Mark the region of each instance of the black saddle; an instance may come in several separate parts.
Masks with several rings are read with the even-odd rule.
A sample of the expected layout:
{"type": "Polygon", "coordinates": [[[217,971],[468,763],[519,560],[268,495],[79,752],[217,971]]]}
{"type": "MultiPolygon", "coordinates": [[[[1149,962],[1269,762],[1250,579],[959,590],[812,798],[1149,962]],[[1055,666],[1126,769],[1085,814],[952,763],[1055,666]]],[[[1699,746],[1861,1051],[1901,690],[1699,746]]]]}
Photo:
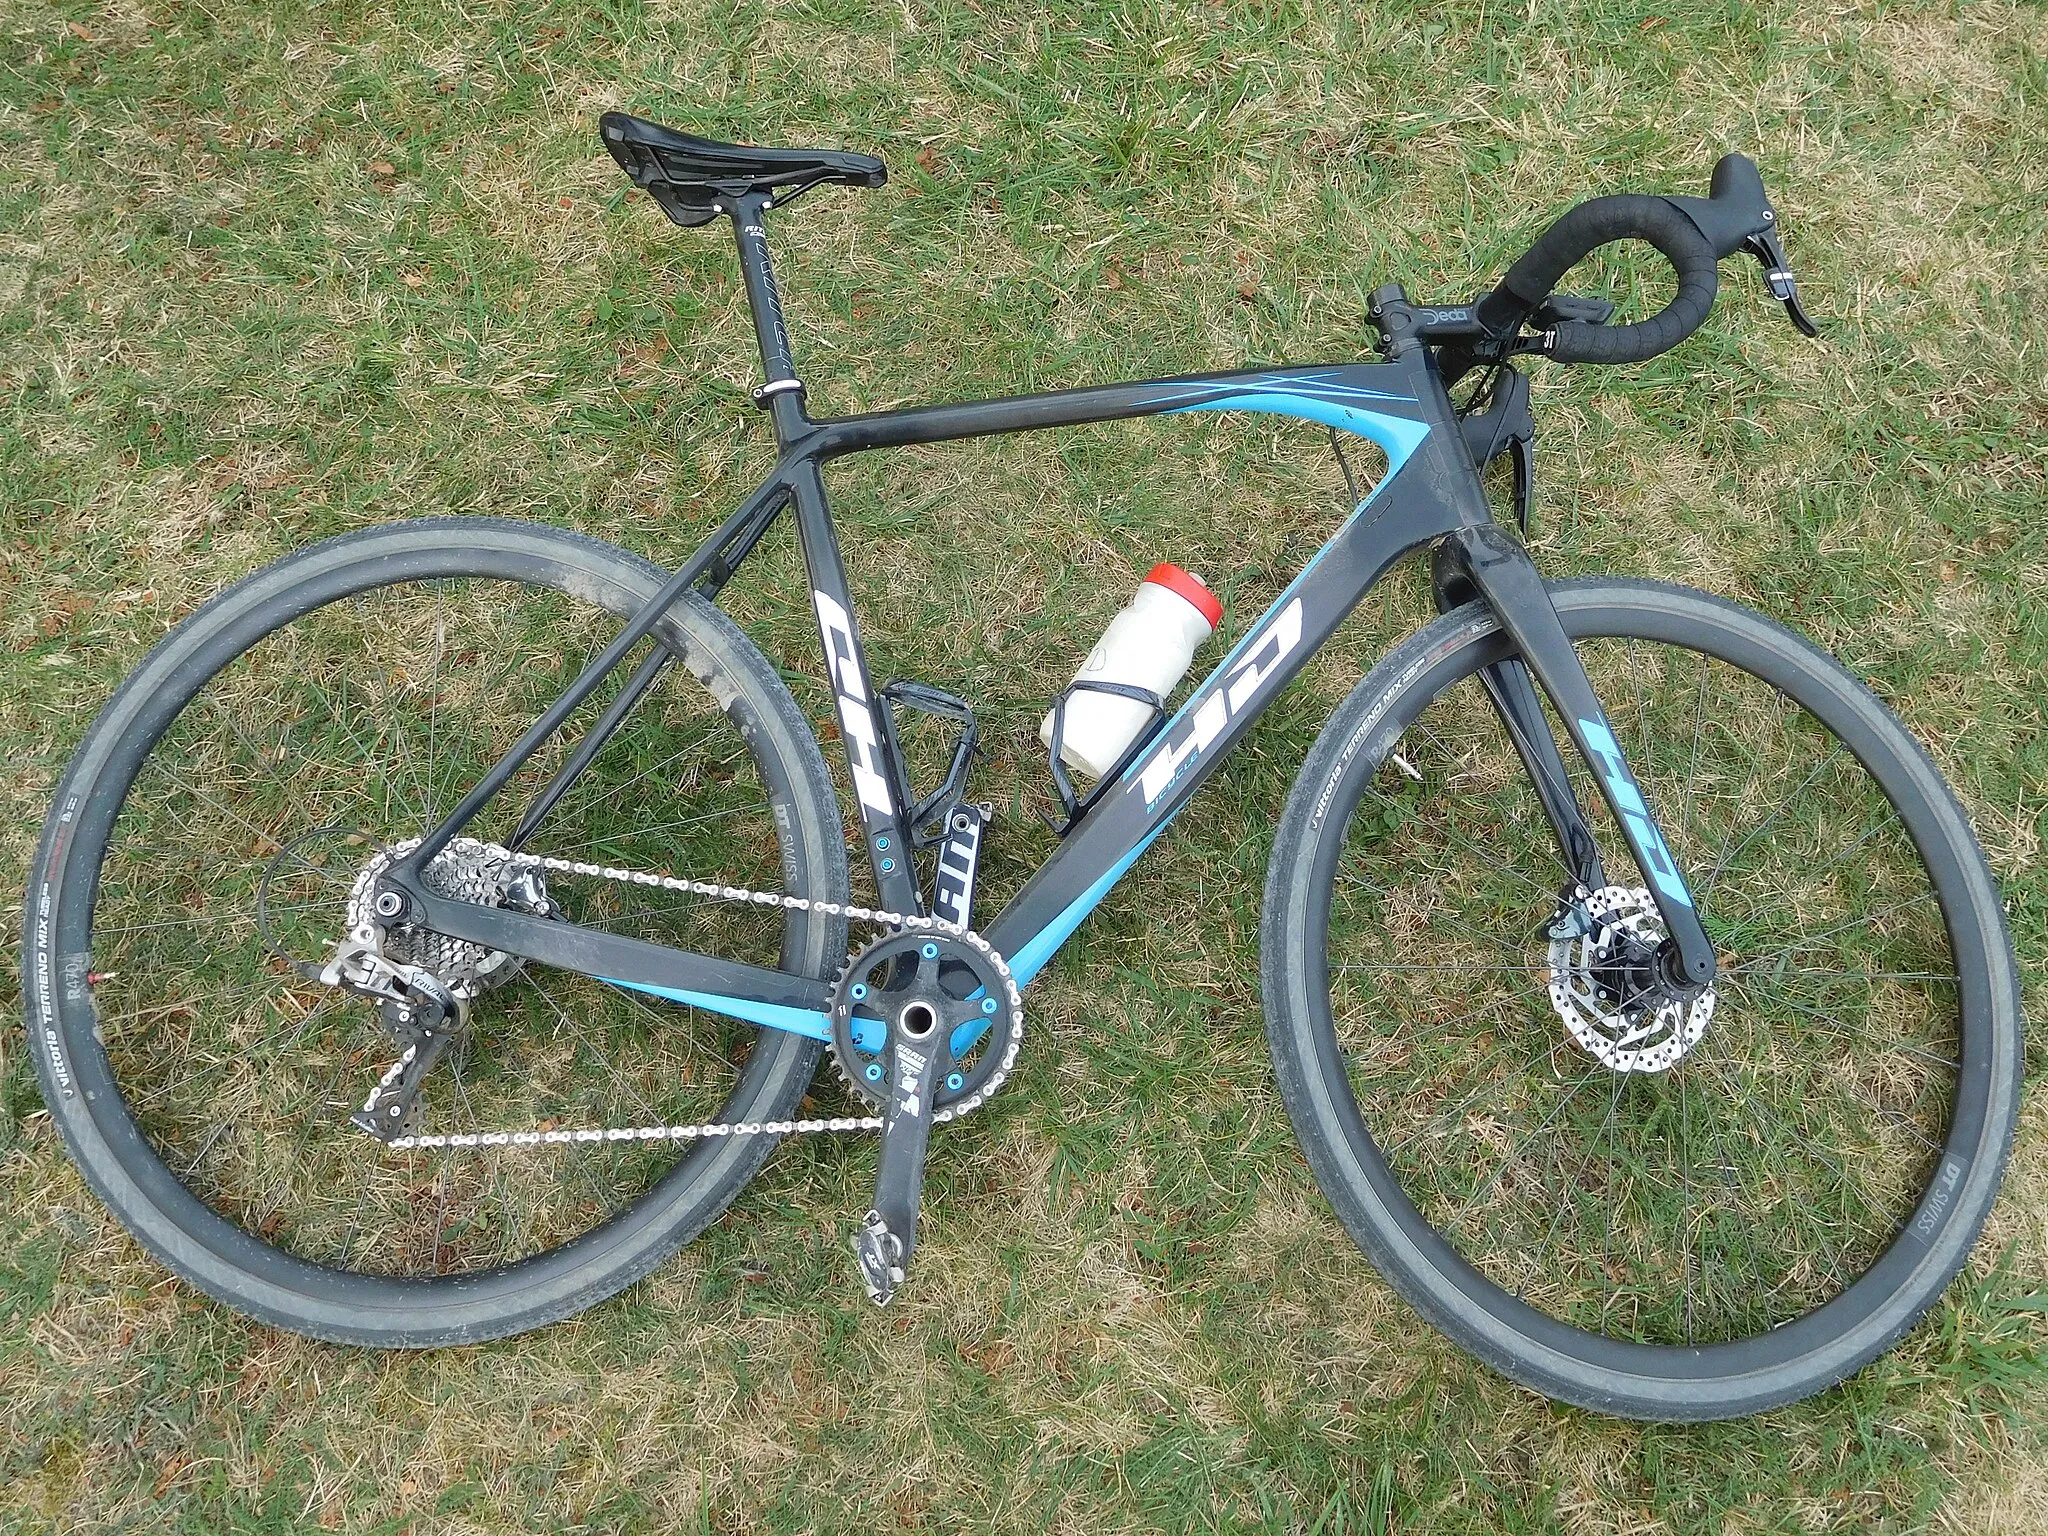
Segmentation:
{"type": "Polygon", "coordinates": [[[886,167],[879,157],[848,151],[758,148],[727,144],[684,133],[617,111],[602,116],[599,129],[607,150],[635,184],[650,193],[674,222],[683,227],[700,226],[733,209],[737,200],[750,194],[764,194],[770,206],[786,202],[812,186],[831,181],[872,188],[886,183],[886,167]]]}

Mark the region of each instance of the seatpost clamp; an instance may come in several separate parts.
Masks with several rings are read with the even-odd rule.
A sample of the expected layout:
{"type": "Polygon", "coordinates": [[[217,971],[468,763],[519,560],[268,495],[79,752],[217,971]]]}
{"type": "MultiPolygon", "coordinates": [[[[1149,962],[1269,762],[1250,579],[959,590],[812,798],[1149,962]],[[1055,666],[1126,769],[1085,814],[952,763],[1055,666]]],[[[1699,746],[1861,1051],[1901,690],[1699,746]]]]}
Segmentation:
{"type": "Polygon", "coordinates": [[[801,392],[805,389],[802,380],[792,377],[771,380],[752,391],[752,397],[757,406],[766,409],[774,396],[792,391],[801,392]]]}

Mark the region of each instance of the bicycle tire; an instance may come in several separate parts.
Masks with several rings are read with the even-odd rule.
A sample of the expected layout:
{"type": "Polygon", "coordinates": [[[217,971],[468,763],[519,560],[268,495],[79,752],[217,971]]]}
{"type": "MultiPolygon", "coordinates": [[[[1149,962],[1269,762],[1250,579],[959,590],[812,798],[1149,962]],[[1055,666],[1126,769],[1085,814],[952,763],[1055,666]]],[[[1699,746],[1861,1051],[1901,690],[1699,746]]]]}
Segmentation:
{"type": "MultiPolygon", "coordinates": [[[[57,790],[31,873],[24,944],[25,1012],[41,1089],[73,1159],[106,1206],[151,1254],[201,1290],[253,1318],[319,1339],[391,1348],[470,1343],[535,1328],[590,1307],[647,1274],[712,1223],[763,1165],[777,1138],[765,1134],[697,1142],[629,1206],[563,1245],[479,1272],[412,1276],[371,1273],[307,1261],[215,1210],[183,1183],[137,1121],[96,1029],[90,929],[101,862],[131,784],[188,701],[254,645],[320,606],[393,582],[475,579],[560,594],[623,619],[635,613],[667,579],[653,564],[593,539],[543,525],[471,517],[397,522],[341,536],[292,554],[229,588],[176,626],[131,673],[85,734],[57,790]]],[[[687,666],[743,738],[775,814],[785,889],[813,899],[845,901],[848,876],[837,798],[813,733],[774,668],[722,612],[690,593],[664,615],[654,636],[687,666]]],[[[791,1032],[760,1030],[718,1119],[785,1119],[813,1077],[823,1046],[791,1032]]],[[[845,959],[844,919],[794,911],[778,915],[783,968],[824,979],[845,959]]]]}
{"type": "MultiPolygon", "coordinates": [[[[2021,1027],[2018,975],[1997,886],[1954,793],[1893,713],[1828,654],[1752,611],[1711,595],[1659,583],[1595,579],[1551,584],[1561,622],[1582,650],[1597,637],[1627,637],[1632,668],[1638,643],[1700,652],[1700,685],[1721,664],[1762,682],[1826,727],[1874,779],[1925,866],[1955,963],[1957,1061],[1947,1135],[1928,1159],[1928,1180],[1868,1268],[1815,1309],[1749,1335],[1689,1344],[1622,1337],[1576,1325],[1516,1295],[1545,1282],[1525,1269],[1546,1255],[1522,1239],[1523,1279],[1491,1255],[1460,1250],[1461,1207],[1447,1237],[1421,1213],[1437,1174],[1398,1175],[1382,1140],[1401,1153],[1407,1140],[1369,1126],[1360,1097],[1391,1105],[1403,1090],[1398,1075],[1354,1084],[1331,997],[1351,983],[1330,958],[1331,914],[1347,837],[1371,783],[1432,703],[1511,649],[1483,604],[1464,607],[1430,624],[1387,654],[1338,709],[1308,756],[1290,795],[1269,865],[1262,929],[1262,975],[1269,1042],[1283,1098],[1312,1171],[1345,1227],[1392,1287],[1433,1325],[1486,1364],[1543,1395],[1609,1414],[1652,1420],[1697,1421],[1742,1416],[1809,1396],[1851,1375],[1896,1343],[1937,1300],[1964,1263],[1995,1201],[2019,1106],[2021,1027]]],[[[1430,1156],[1450,1162],[1452,1148],[1500,1131],[1452,1106],[1427,1122],[1443,1132],[1430,1156]]],[[[1460,1175],[1467,1205],[1493,1206],[1482,1219],[1514,1240],[1503,1187],[1460,1175]]],[[[1635,1177],[1622,1149],[1594,1175],[1625,1210],[1635,1177]]],[[[1512,1009],[1503,1009],[1490,1060],[1520,1048],[1512,1009]]],[[[1620,1268],[1672,1258],[1623,1238],[1620,1268]]],[[[1396,1056],[1369,1044],[1360,1071],[1396,1072],[1396,1056]]],[[[1496,1159],[1499,1167],[1533,1165],[1534,1136],[1496,1159]]],[[[1684,1255],[1685,1326],[1694,1326],[1691,1236],[1684,1255]]],[[[1663,1094],[1664,1146],[1672,1143],[1669,1087],[1643,1087],[1644,1102],[1663,1094]]],[[[1680,1089],[1678,1124],[1699,1114],[1680,1089]]],[[[1602,1130],[1618,1140],[1623,1128],[1612,1110],[1602,1130]]],[[[1655,806],[1656,777],[1635,765],[1655,806]]],[[[1368,828],[1366,836],[1398,843],[1401,833],[1368,828]]],[[[1683,1194],[1696,1198],[1688,1150],[1683,1194]]],[[[1428,777],[1403,755],[1391,768],[1428,777]]],[[[1389,1107],[1377,1117],[1388,1128],[1402,1111],[1389,1107]]],[[[1467,759],[1472,779],[1485,782],[1484,767],[1467,759]]],[[[1405,740],[1418,759],[1427,736],[1405,740]]],[[[1662,815],[1668,836],[1682,813],[1662,815]]],[[[1507,821],[1486,820],[1507,841],[1507,821]]],[[[1727,1010],[1706,1025],[1709,1041],[1727,1010]]]]}

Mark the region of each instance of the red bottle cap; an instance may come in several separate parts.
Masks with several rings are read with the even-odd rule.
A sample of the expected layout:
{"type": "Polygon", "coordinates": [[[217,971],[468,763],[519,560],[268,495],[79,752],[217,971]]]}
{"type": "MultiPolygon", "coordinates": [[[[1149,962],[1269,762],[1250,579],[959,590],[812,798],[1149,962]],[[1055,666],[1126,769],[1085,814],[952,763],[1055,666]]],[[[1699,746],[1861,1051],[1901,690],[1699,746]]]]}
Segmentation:
{"type": "Polygon", "coordinates": [[[1198,577],[1172,563],[1159,563],[1149,572],[1143,580],[1163,587],[1185,600],[1205,617],[1212,631],[1219,625],[1223,616],[1223,605],[1198,577]]]}

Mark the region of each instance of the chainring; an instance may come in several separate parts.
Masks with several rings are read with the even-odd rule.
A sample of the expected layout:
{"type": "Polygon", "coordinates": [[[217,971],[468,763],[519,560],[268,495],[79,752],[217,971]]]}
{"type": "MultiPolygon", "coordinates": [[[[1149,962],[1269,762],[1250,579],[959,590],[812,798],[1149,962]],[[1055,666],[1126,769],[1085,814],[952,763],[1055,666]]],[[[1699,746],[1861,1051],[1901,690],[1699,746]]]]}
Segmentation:
{"type": "Polygon", "coordinates": [[[1023,1027],[1021,993],[1000,954],[975,932],[962,929],[927,929],[887,934],[853,957],[837,978],[832,998],[830,1047],[834,1065],[852,1090],[871,1106],[883,1103],[886,1078],[879,1046],[903,1007],[915,997],[929,999],[955,1040],[974,1025],[983,1026],[933,1092],[933,1123],[945,1123],[973,1111],[997,1090],[1013,1066],[1021,1046],[1023,1027]],[[863,1048],[857,1033],[874,1048],[863,1048]]]}
{"type": "Polygon", "coordinates": [[[1583,899],[1583,910],[1590,923],[1583,932],[1562,921],[1553,927],[1549,949],[1549,995],[1554,1008],[1577,1043],[1602,1064],[1619,1074],[1664,1072],[1681,1060],[1702,1037],[1717,1002],[1711,986],[1686,999],[1665,987],[1635,978],[1649,968],[1639,957],[1653,954],[1667,935],[1651,894],[1645,887],[1606,886],[1583,899]]]}

